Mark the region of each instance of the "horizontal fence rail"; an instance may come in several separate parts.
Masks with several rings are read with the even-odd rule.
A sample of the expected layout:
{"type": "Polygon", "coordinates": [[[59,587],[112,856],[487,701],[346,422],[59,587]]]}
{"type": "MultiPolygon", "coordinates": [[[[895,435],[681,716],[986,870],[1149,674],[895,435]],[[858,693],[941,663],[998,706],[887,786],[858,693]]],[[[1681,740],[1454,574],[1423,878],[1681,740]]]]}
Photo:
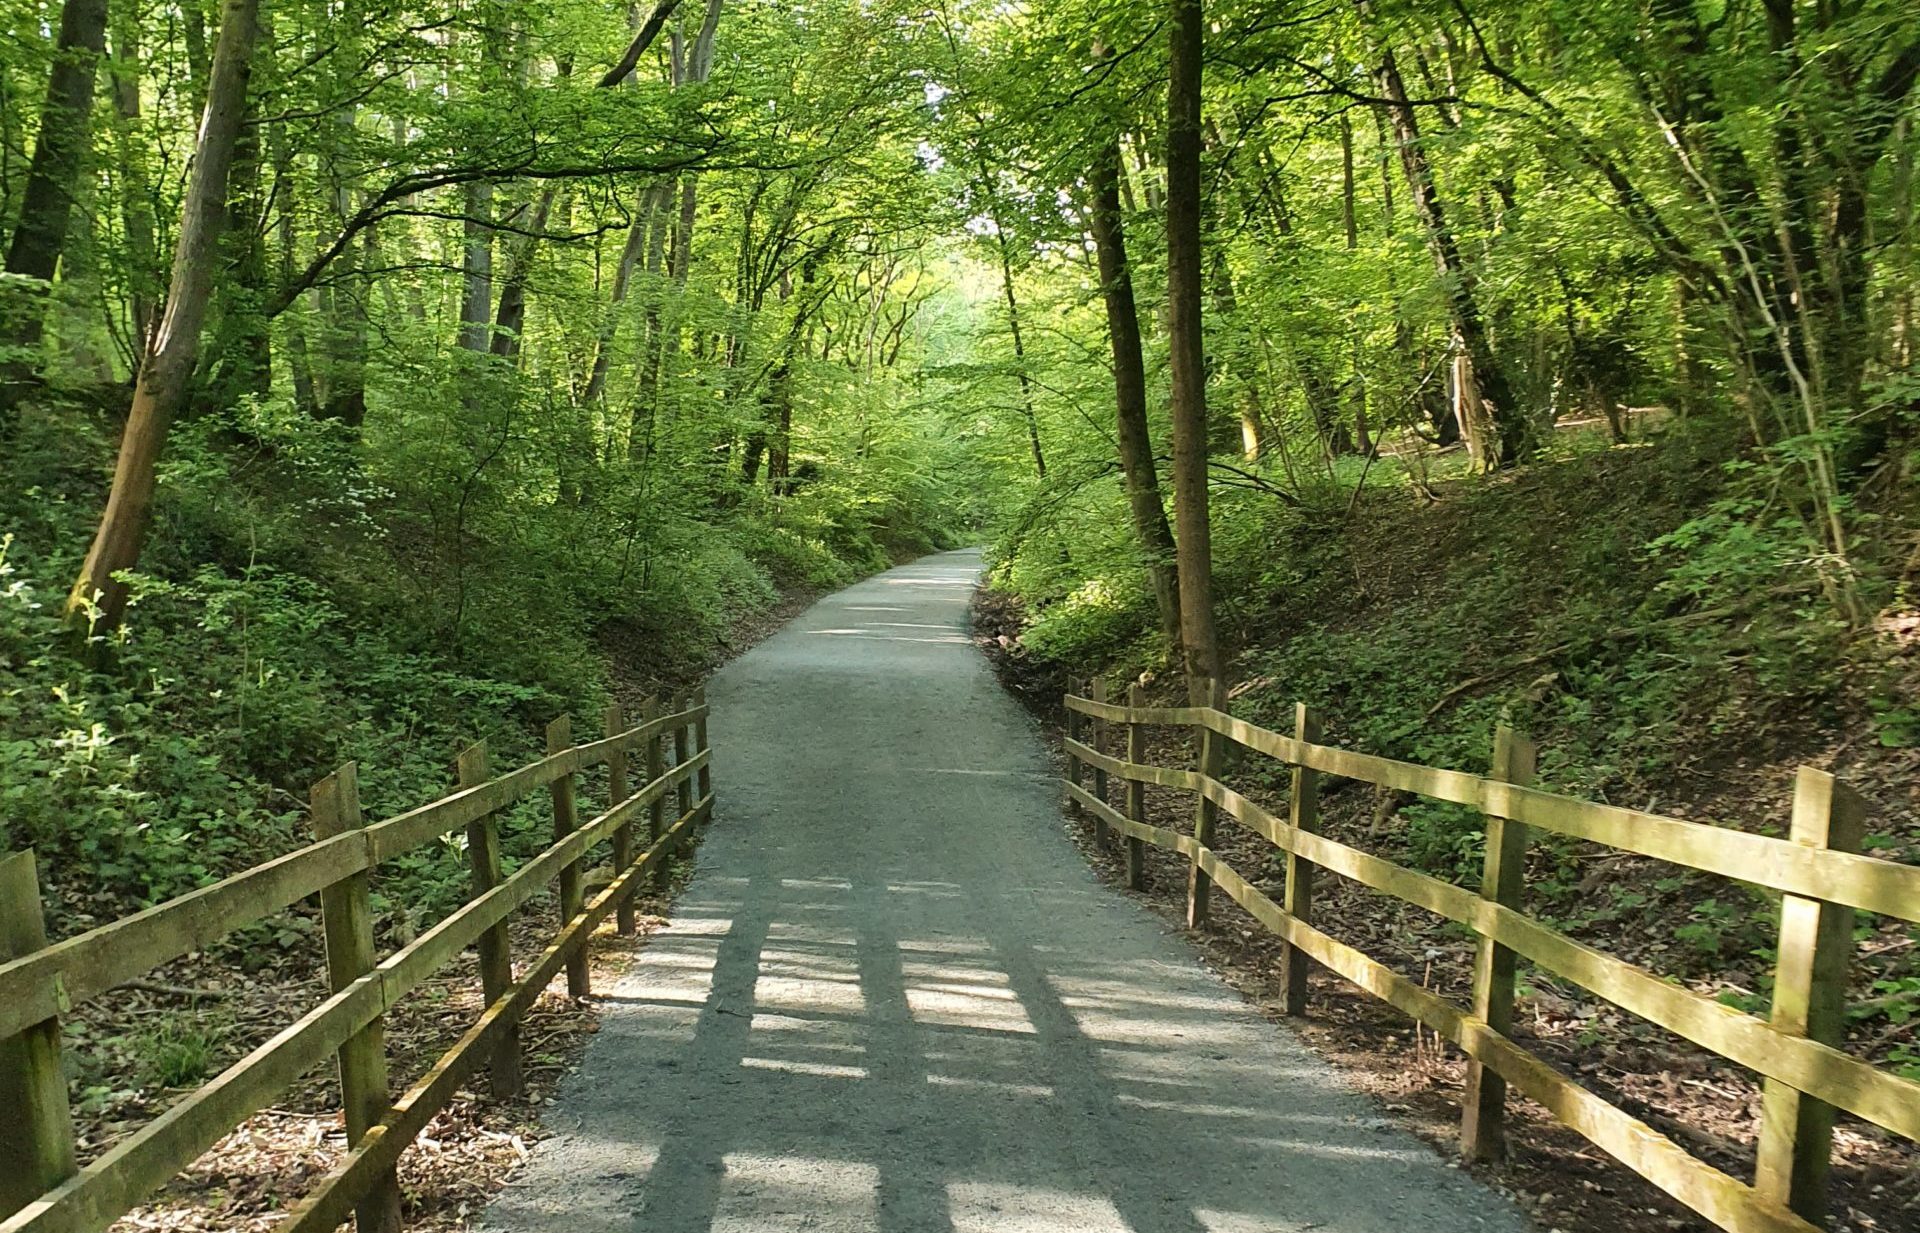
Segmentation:
{"type": "Polygon", "coordinates": [[[1861,800],[1832,775],[1804,766],[1797,777],[1791,838],[1779,839],[1569,798],[1530,787],[1533,745],[1505,728],[1496,737],[1492,773],[1482,776],[1401,762],[1319,743],[1317,719],[1302,706],[1291,737],[1234,718],[1216,688],[1210,706],[1147,707],[1135,687],[1126,706],[1110,702],[1096,679],[1085,695],[1068,694],[1066,801],[1093,816],[1101,835],[1125,838],[1128,883],[1143,887],[1143,844],[1179,853],[1189,859],[1188,920],[1202,924],[1214,886],[1283,939],[1282,984],[1288,1013],[1304,1010],[1308,959],[1393,1005],[1457,1045],[1470,1058],[1461,1129],[1464,1152],[1483,1159],[1503,1154],[1504,1092],[1509,1084],[1695,1212],[1735,1233],[1810,1233],[1824,1221],[1834,1110],[1843,1109],[1906,1138],[1920,1140],[1920,1085],[1844,1053],[1844,1005],[1854,909],[1920,922],[1920,868],[1858,854],[1865,817],[1861,800]],[[1575,940],[1524,914],[1519,895],[1530,827],[1777,890],[1783,897],[1773,1005],[1769,1018],[1747,1014],[1575,940]],[[1725,1173],[1563,1075],[1510,1038],[1516,960],[1520,957],[1763,1077],[1761,1129],[1752,1185],[1725,1173]],[[1317,834],[1318,780],[1329,775],[1471,807],[1486,815],[1486,858],[1478,893],[1317,834]],[[1471,1009],[1457,1006],[1311,925],[1315,871],[1326,870],[1471,929],[1478,939],[1471,1009]],[[1284,903],[1277,903],[1224,862],[1209,845],[1220,814],[1246,827],[1286,854],[1284,903]],[[1287,816],[1270,811],[1222,782],[1223,740],[1292,767],[1287,816]],[[1197,770],[1147,765],[1143,732],[1149,726],[1185,727],[1194,734],[1197,770]],[[1145,784],[1192,792],[1196,811],[1191,835],[1146,821],[1145,784]],[[1108,752],[1110,725],[1125,725],[1125,757],[1108,752]],[[1109,801],[1108,783],[1124,784],[1122,809],[1109,801]]]}
{"type": "Polygon", "coordinates": [[[713,799],[704,695],[661,709],[649,700],[640,724],[628,727],[617,704],[605,712],[605,737],[574,745],[568,716],[549,725],[547,757],[490,779],[484,741],[459,758],[460,790],[419,808],[367,825],[361,816],[353,763],[314,786],[315,843],[204,888],[61,942],[45,946],[31,852],[0,858],[0,1108],[0,1233],[97,1233],[140,1204],[215,1143],[330,1057],[336,1057],[349,1145],[347,1154],[281,1221],[283,1232],[331,1230],[353,1216],[361,1233],[386,1233],[401,1227],[396,1165],[403,1152],[476,1070],[487,1069],[497,1096],[520,1092],[518,1021],[562,969],[574,996],[589,993],[585,945],[601,921],[615,913],[621,933],[634,932],[632,897],[711,814],[713,799]],[[314,894],[320,897],[332,994],[286,1028],[83,1167],[75,1168],[74,1138],[60,1063],[60,1014],[314,894]],[[474,893],[464,905],[382,960],[375,957],[367,877],[383,862],[464,828],[474,893]],[[382,1016],[470,946],[477,946],[485,1006],[477,1021],[396,1101],[390,1097],[382,1016]],[[551,791],[554,841],[509,875],[502,876],[496,813],[542,788],[551,791]],[[516,982],[506,930],[509,915],[557,884],[559,912],[552,940],[516,982]],[[609,807],[584,823],[578,819],[574,775],[600,764],[607,768],[609,807]],[[583,893],[587,857],[609,844],[613,879],[588,902],[583,893]],[[641,785],[629,793],[629,763],[639,756],[641,785]]]}

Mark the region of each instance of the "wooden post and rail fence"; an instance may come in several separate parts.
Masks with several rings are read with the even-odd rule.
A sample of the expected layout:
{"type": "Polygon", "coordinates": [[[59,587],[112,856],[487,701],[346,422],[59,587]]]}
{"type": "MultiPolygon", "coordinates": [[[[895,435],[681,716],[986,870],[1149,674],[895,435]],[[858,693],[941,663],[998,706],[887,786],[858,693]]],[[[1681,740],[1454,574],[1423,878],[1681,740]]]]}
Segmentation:
{"type": "Polygon", "coordinates": [[[1202,923],[1215,888],[1283,938],[1281,987],[1288,1014],[1305,1010],[1308,964],[1318,963],[1457,1044],[1469,1061],[1463,1100],[1462,1151],[1491,1160],[1503,1154],[1505,1095],[1510,1086],[1704,1218],[1734,1233],[1812,1233],[1824,1224],[1835,1112],[1842,1109],[1907,1139],[1920,1140],[1920,1084],[1851,1056],[1842,1047],[1855,910],[1920,923],[1920,868],[1861,854],[1865,813],[1861,799],[1831,774],[1803,766],[1797,775],[1790,837],[1776,838],[1570,798],[1531,788],[1535,747],[1505,727],[1496,734],[1490,774],[1482,776],[1397,761],[1320,743],[1319,722],[1306,706],[1297,707],[1292,736],[1233,718],[1218,687],[1207,691],[1211,706],[1146,707],[1137,686],[1119,706],[1096,681],[1084,696],[1069,692],[1065,796],[1095,819],[1104,844],[1123,836],[1129,885],[1143,887],[1145,844],[1189,858],[1187,920],[1202,923]],[[1530,835],[1536,829],[1775,890],[1783,899],[1770,1016],[1744,1013],[1567,936],[1525,914],[1520,895],[1530,835]],[[1566,1077],[1512,1038],[1516,965],[1521,958],[1762,1077],[1764,1089],[1752,1183],[1711,1166],[1650,1126],[1566,1077]],[[1478,893],[1327,838],[1318,830],[1318,782],[1329,775],[1477,809],[1485,817],[1485,868],[1478,893]],[[1313,889],[1322,871],[1344,877],[1466,927],[1478,936],[1471,1007],[1460,1007],[1314,926],[1313,889]],[[1209,845],[1222,816],[1248,828],[1285,852],[1285,885],[1278,903],[1223,861],[1209,845]],[[1291,767],[1289,805],[1283,818],[1221,782],[1228,744],[1291,767]],[[1196,770],[1146,764],[1144,730],[1154,724],[1182,727],[1194,734],[1196,770]],[[1148,823],[1144,789],[1149,784],[1193,792],[1196,811],[1191,834],[1148,823]],[[1125,726],[1125,756],[1110,753],[1109,726],[1125,726]],[[1118,808],[1106,794],[1109,780],[1124,785],[1118,808]]]}
{"type": "Polygon", "coordinates": [[[336,1062],[349,1150],[279,1223],[277,1233],[318,1233],[354,1218],[361,1233],[391,1233],[402,1224],[396,1165],[404,1151],[476,1071],[484,1067],[495,1095],[514,1096],[522,1089],[518,1021],[563,969],[572,995],[589,993],[588,940],[611,912],[621,933],[634,931],[632,896],[647,878],[663,875],[668,855],[684,850],[713,803],[704,694],[665,708],[648,703],[638,726],[628,726],[617,704],[606,709],[603,738],[575,745],[568,716],[549,724],[545,758],[491,778],[485,741],[460,754],[454,794],[370,825],[361,814],[356,764],[348,763],[311,789],[314,843],[191,893],[49,946],[31,851],[0,857],[0,1233],[96,1233],[136,1207],[212,1146],[331,1056],[336,1062]],[[61,1057],[61,1015],[235,930],[317,896],[321,905],[331,997],[82,1167],[78,1165],[61,1057]],[[369,878],[385,861],[461,832],[466,840],[474,892],[465,904],[384,959],[376,955],[369,878]],[[477,947],[485,1010],[433,1066],[394,1100],[383,1036],[384,1013],[471,946],[477,947]],[[551,793],[553,841],[511,874],[503,875],[497,813],[544,787],[551,793]],[[557,883],[558,916],[551,941],[515,978],[507,930],[509,915],[557,883]],[[599,764],[607,766],[609,808],[582,822],[574,778],[599,764]],[[588,900],[584,873],[599,847],[609,846],[612,882],[588,900]],[[643,782],[629,793],[630,767],[642,759],[643,782]]]}

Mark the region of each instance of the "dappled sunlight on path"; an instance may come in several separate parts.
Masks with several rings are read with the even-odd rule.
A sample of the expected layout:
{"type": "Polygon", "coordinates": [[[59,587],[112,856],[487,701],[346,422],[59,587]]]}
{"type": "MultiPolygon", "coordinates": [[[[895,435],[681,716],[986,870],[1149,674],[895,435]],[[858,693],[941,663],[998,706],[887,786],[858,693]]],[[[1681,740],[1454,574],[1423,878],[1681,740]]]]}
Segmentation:
{"type": "Polygon", "coordinates": [[[610,992],[605,1026],[550,1120],[556,1133],[488,1214],[488,1228],[566,1233],[833,1230],[953,1233],[1201,1233],[1522,1230],[1511,1209],[1385,1122],[1287,1034],[1259,1020],[1145,912],[1097,885],[1062,833],[1038,740],[967,644],[963,625],[977,558],[956,553],[895,571],[830,598],[718,678],[712,691],[720,815],[671,925],[610,992]]]}

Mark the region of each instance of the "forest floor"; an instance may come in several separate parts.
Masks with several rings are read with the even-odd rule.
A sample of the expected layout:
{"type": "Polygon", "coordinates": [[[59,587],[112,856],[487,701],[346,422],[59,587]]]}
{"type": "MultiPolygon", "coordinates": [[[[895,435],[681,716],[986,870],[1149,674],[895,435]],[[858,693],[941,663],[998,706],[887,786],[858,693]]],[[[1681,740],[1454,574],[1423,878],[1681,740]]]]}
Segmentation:
{"type": "MultiPolygon", "coordinates": [[[[316,920],[295,913],[282,923],[308,935],[307,944],[276,947],[277,956],[258,971],[238,973],[226,952],[191,955],[84,1007],[64,1023],[84,1094],[74,1111],[81,1164],[97,1157],[216,1072],[285,1027],[291,1008],[312,1006],[326,997],[316,920]],[[159,1076],[142,1085],[123,1076],[159,1076]]],[[[399,1171],[407,1228],[425,1233],[466,1230],[543,1132],[541,1118],[560,1080],[574,1069],[601,1022],[598,998],[571,998],[558,977],[527,1014],[522,1027],[525,1091],[518,1099],[498,1099],[485,1091],[484,1070],[435,1118],[401,1159],[399,1171]]],[[[343,1157],[347,1147],[333,1068],[330,1063],[308,1074],[298,1087],[230,1133],[148,1202],[116,1222],[115,1231],[262,1233],[276,1226],[290,1206],[343,1157]]],[[[483,1009],[475,956],[469,950],[386,1016],[389,1073],[396,1093],[426,1071],[483,1009]]],[[[817,591],[797,586],[784,591],[778,604],[737,622],[701,672],[673,672],[614,629],[602,635],[616,696],[631,709],[647,697],[686,693],[720,666],[764,640],[817,598],[817,591]]],[[[623,938],[609,922],[597,931],[590,950],[594,988],[608,988],[670,919],[675,899],[692,872],[692,859],[672,861],[664,884],[644,888],[635,898],[636,933],[623,938]]],[[[516,967],[525,968],[551,941],[553,902],[543,895],[509,920],[516,967]]],[[[590,872],[589,887],[605,880],[590,872]]]]}
{"type": "MultiPolygon", "coordinates": [[[[1878,855],[1920,860],[1920,750],[1896,727],[1917,653],[1910,620],[1894,612],[1859,634],[1819,640],[1817,604],[1756,586],[1728,612],[1717,597],[1646,612],[1665,597],[1657,559],[1639,548],[1683,520],[1709,467],[1643,450],[1605,453],[1440,493],[1440,501],[1373,500],[1356,520],[1269,544],[1271,591],[1229,586],[1222,603],[1237,619],[1232,710],[1274,728],[1300,695],[1327,700],[1331,741],[1441,766],[1484,767],[1487,735],[1507,705],[1542,744],[1542,771],[1556,791],[1779,834],[1798,764],[1833,770],[1868,798],[1878,855]]],[[[1777,905],[1751,890],[1584,845],[1538,846],[1528,877],[1533,909],[1581,940],[1741,1008],[1765,1015],[1777,905]]],[[[1750,1177],[1759,1101],[1756,1077],[1545,973],[1524,970],[1517,1036],[1560,1069],[1736,1177],[1750,1177]]],[[[1445,1151],[1455,1151],[1464,1058],[1385,1004],[1322,972],[1298,1032],[1445,1151]]],[[[1516,1099],[1513,1160],[1485,1176],[1521,1197],[1544,1227],[1579,1233],[1710,1227],[1526,1100],[1516,1099]]],[[[1456,927],[1340,878],[1315,888],[1321,927],[1412,979],[1464,1003],[1471,983],[1472,940],[1456,927]]],[[[1333,838],[1470,886],[1477,866],[1471,820],[1423,811],[1410,799],[1335,780],[1322,787],[1322,826],[1333,838]]],[[[1837,1134],[1831,1227],[1856,1233],[1920,1229],[1920,1148],[1843,1114],[1837,1134]]],[[[1855,966],[1848,1050],[1881,1066],[1913,1068],[1920,1021],[1911,1011],[1919,932],[1878,919],[1865,924],[1855,966]]],[[[987,590],[975,604],[975,637],[1006,683],[1058,737],[1066,669],[1019,644],[1030,618],[1008,594],[987,590]]],[[[1224,900],[1211,929],[1191,939],[1256,1004],[1274,1014],[1280,942],[1224,900]]],[[[1231,865],[1277,896],[1285,865],[1265,839],[1227,823],[1216,846],[1231,865]]],[[[1149,904],[1176,922],[1183,914],[1186,868],[1177,856],[1149,848],[1149,904]]],[[[1268,806],[1284,802],[1284,776],[1258,758],[1238,766],[1234,785],[1268,806]]],[[[1186,734],[1151,728],[1150,763],[1191,765],[1186,734]]],[[[1150,787],[1155,824],[1190,828],[1190,798],[1150,787]]],[[[1090,862],[1116,882],[1122,866],[1082,819],[1071,823],[1090,862]]],[[[1150,698],[1171,698],[1171,682],[1147,680],[1150,698]]],[[[1915,528],[1888,523],[1895,545],[1915,528]]],[[[1109,672],[1130,676],[1140,665],[1124,660],[1109,672]]]]}

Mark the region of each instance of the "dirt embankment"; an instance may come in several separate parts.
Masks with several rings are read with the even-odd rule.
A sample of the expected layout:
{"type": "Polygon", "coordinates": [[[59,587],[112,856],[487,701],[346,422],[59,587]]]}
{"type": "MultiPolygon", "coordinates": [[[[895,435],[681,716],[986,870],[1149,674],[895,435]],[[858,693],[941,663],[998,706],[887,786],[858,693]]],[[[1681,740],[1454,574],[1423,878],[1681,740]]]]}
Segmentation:
{"type": "MultiPolygon", "coordinates": [[[[1893,725],[1920,671],[1920,618],[1890,610],[1871,629],[1826,636],[1817,598],[1778,580],[1733,600],[1660,592],[1667,564],[1640,547],[1682,523],[1701,498],[1693,474],[1648,454],[1542,468],[1427,507],[1382,500],[1339,528],[1306,527],[1270,552],[1298,567],[1284,591],[1230,595],[1236,712],[1277,727],[1295,692],[1323,701],[1334,718],[1331,741],[1431,763],[1483,768],[1493,717],[1509,708],[1552,756],[1556,787],[1583,796],[1780,835],[1797,763],[1832,769],[1872,800],[1872,832],[1884,858],[1920,859],[1920,740],[1893,725]],[[1403,732],[1420,732],[1415,748],[1379,744],[1403,732]]],[[[1530,908],[1581,939],[1710,996],[1765,1014],[1776,907],[1748,888],[1588,845],[1536,843],[1528,874],[1530,908]]],[[[1760,1094],[1756,1077],[1543,972],[1525,972],[1517,1037],[1566,1073],[1737,1178],[1751,1175],[1760,1094]]],[[[1315,974],[1309,1014],[1295,1028],[1438,1145],[1454,1145],[1465,1059],[1388,1006],[1325,974],[1315,974]]],[[[1710,1229],[1527,1100],[1515,1100],[1512,1162],[1487,1177],[1523,1196],[1543,1224],[1570,1233],[1619,1233],[1624,1229],[1710,1229]]],[[[1444,921],[1337,877],[1322,876],[1316,923],[1408,977],[1466,1003],[1474,942],[1444,921]]],[[[1857,951],[1848,1050],[1891,1069],[1920,1059],[1920,1017],[1900,1009],[1920,988],[1920,930],[1872,919],[1857,951]]],[[[1874,1233],[1920,1228],[1920,1148],[1845,1115],[1837,1132],[1832,1228],[1874,1233]]],[[[1341,841],[1473,886],[1473,862],[1439,841],[1474,837],[1406,797],[1333,781],[1323,787],[1323,829],[1341,841]]],[[[1057,734],[1067,667],[1024,653],[1018,600],[986,592],[975,606],[975,638],[1010,687],[1057,734]]],[[[1230,904],[1194,942],[1259,1005],[1275,1013],[1278,939],[1230,904]]],[[[1216,846],[1236,869],[1277,895],[1284,863],[1259,835],[1226,825],[1216,846]]],[[[1150,849],[1148,902],[1177,921],[1186,889],[1182,860],[1150,849]]],[[[1264,803],[1284,803],[1284,774],[1248,758],[1234,783],[1264,803]]],[[[1187,828],[1193,804],[1179,792],[1147,789],[1157,825],[1187,828]]],[[[1120,865],[1081,819],[1073,825],[1095,867],[1117,881],[1120,865]]],[[[1161,732],[1149,761],[1190,765],[1186,736],[1161,732]]]]}

